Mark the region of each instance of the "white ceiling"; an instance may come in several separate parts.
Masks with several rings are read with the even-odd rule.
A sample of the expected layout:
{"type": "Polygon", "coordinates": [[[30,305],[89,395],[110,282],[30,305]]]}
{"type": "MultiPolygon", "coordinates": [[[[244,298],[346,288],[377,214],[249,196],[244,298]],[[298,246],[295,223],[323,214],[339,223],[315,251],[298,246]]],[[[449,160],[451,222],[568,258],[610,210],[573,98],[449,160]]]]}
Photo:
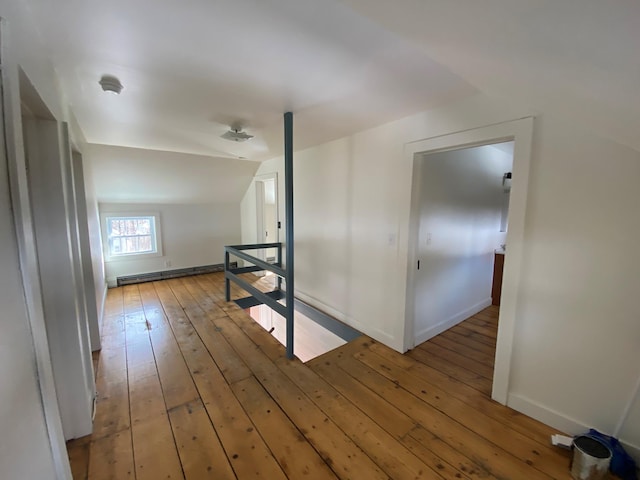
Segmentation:
{"type": "Polygon", "coordinates": [[[162,0],[27,0],[88,142],[253,159],[271,158],[282,150],[281,115],[286,110],[295,111],[296,148],[302,148],[404,116],[479,90],[543,112],[555,112],[640,150],[640,94],[640,2],[629,0],[428,0],[162,0]],[[239,121],[257,138],[241,145],[218,138],[229,125],[239,121]],[[104,72],[119,76],[126,88],[118,98],[101,93],[96,81],[104,72]]]}
{"type": "Polygon", "coordinates": [[[636,0],[408,0],[343,0],[343,3],[392,32],[410,40],[432,59],[440,63],[484,93],[509,100],[544,113],[553,113],[640,151],[640,97],[638,90],[640,83],[640,3],[636,0]]]}
{"type": "Polygon", "coordinates": [[[495,144],[491,144],[490,146],[504,153],[513,158],[514,152],[514,141],[508,141],[510,142],[506,142],[495,144]]]}
{"type": "MultiPolygon", "coordinates": [[[[88,142],[92,143],[211,156],[217,165],[222,157],[265,160],[282,152],[282,113],[293,110],[295,149],[300,149],[354,133],[480,91],[542,113],[553,113],[640,151],[640,2],[633,0],[242,0],[25,0],[59,75],[62,86],[88,142]],[[125,87],[120,97],[103,93],[97,83],[102,74],[118,75],[125,87]],[[233,143],[218,137],[238,121],[256,138],[244,143],[233,143]]],[[[102,201],[196,201],[214,194],[201,180],[206,168],[204,157],[195,157],[193,181],[203,188],[199,193],[183,191],[182,157],[153,164],[150,157],[142,161],[155,168],[156,181],[146,187],[118,178],[119,168],[136,158],[115,149],[111,161],[103,150],[102,169],[96,179],[102,201]],[[166,193],[159,199],[155,187],[166,193]]],[[[239,183],[229,195],[235,199],[242,188],[239,183]]],[[[226,170],[225,175],[245,174],[226,170]]]]}
{"type": "Polygon", "coordinates": [[[295,148],[307,147],[430,108],[474,91],[468,84],[431,59],[420,48],[353,11],[336,0],[109,0],[28,0],[68,98],[88,142],[200,154],[261,159],[272,158],[282,151],[282,114],[289,109],[295,113],[295,148]],[[125,87],[120,97],[103,93],[97,82],[104,73],[118,76],[125,87]],[[235,143],[218,137],[238,121],[256,138],[244,143],[235,143]]]}

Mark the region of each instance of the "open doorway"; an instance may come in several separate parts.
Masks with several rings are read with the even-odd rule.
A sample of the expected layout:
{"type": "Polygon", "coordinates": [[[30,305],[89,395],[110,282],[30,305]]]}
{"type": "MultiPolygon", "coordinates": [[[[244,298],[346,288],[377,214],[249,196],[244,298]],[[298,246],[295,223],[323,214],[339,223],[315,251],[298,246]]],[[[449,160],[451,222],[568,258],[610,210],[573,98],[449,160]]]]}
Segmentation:
{"type": "Polygon", "coordinates": [[[448,375],[456,374],[460,381],[489,395],[491,391],[498,323],[500,287],[494,289],[497,279],[501,279],[508,223],[508,209],[513,162],[513,141],[416,155],[419,178],[418,230],[415,242],[418,256],[414,281],[414,342],[417,347],[414,354],[429,364],[447,363],[448,375]]]}
{"type": "MultiPolygon", "coordinates": [[[[257,243],[276,243],[279,241],[278,200],[278,194],[277,173],[257,177],[255,181],[256,199],[257,243]]],[[[257,257],[271,263],[276,261],[277,252],[276,248],[257,250],[257,257]]]]}
{"type": "MultiPolygon", "coordinates": [[[[453,313],[453,308],[469,276],[464,270],[457,271],[454,263],[443,283],[433,283],[427,293],[421,292],[431,299],[445,299],[437,306],[431,306],[432,315],[426,325],[420,318],[420,304],[416,297],[417,285],[421,281],[419,269],[452,266],[448,245],[455,244],[468,255],[473,266],[484,265],[485,279],[488,264],[491,281],[493,270],[491,253],[503,244],[507,245],[510,254],[505,257],[501,303],[495,343],[495,363],[490,391],[493,399],[506,405],[518,292],[524,227],[533,124],[533,118],[526,118],[418,141],[405,146],[406,159],[413,165],[411,210],[409,217],[407,263],[407,281],[405,311],[405,349],[413,349],[417,340],[423,340],[443,331],[491,304],[491,284],[480,287],[485,296],[476,296],[476,301],[453,313]],[[440,205],[435,215],[437,231],[428,225],[421,231],[422,168],[425,155],[438,154],[472,148],[505,143],[513,142],[513,164],[511,169],[503,165],[493,173],[498,191],[504,192],[503,180],[506,173],[512,172],[509,196],[509,225],[503,241],[499,237],[502,197],[493,200],[492,217],[497,213],[498,227],[490,227],[498,232],[491,236],[484,236],[488,248],[487,255],[475,255],[477,247],[469,243],[469,233],[455,226],[457,216],[465,217],[456,206],[440,205]],[[442,248],[424,265],[421,256],[421,247],[438,247],[442,248]],[[442,229],[448,222],[452,222],[449,229],[442,229]],[[449,310],[443,309],[442,304],[450,306],[449,310]]],[[[466,179],[460,187],[449,185],[449,179],[437,181],[429,188],[442,190],[462,188],[462,198],[470,203],[473,199],[465,198],[464,186],[474,189],[473,180],[466,179]]],[[[480,200],[479,217],[486,209],[487,200],[480,200]]]]}
{"type": "Polygon", "coordinates": [[[503,254],[506,243],[507,207],[504,178],[510,177],[513,164],[513,141],[494,144],[418,155],[416,160],[420,177],[417,246],[417,260],[414,284],[414,344],[422,343],[491,305],[495,253],[503,254]]]}

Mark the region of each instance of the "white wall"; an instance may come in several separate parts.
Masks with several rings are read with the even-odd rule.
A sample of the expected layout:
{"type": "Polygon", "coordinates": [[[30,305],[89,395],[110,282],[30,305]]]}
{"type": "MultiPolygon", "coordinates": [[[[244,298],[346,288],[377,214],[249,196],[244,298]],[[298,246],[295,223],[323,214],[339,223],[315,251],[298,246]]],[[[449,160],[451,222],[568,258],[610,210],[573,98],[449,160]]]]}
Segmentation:
{"type": "MultiPolygon", "coordinates": [[[[535,124],[524,246],[524,267],[521,272],[513,352],[509,403],[520,410],[576,434],[588,425],[610,433],[640,373],[636,354],[640,349],[640,314],[636,297],[640,287],[640,261],[635,244],[640,232],[640,218],[636,212],[639,201],[640,153],[571,126],[570,121],[539,115],[535,124]]],[[[531,113],[480,95],[296,153],[294,160],[297,295],[399,351],[404,347],[404,322],[412,167],[402,152],[407,143],[523,117],[531,113]]],[[[249,231],[251,222],[251,188],[243,201],[243,231],[249,231]]],[[[624,439],[639,444],[640,424],[625,424],[624,439]]],[[[264,163],[257,173],[283,172],[281,157],[264,163]]]]}
{"type": "MultiPolygon", "coordinates": [[[[406,143],[429,137],[523,116],[482,96],[474,96],[462,102],[413,116],[312,148],[296,152],[294,164],[296,263],[296,295],[328,313],[398,350],[404,350],[404,323],[407,241],[412,181],[412,164],[405,161],[403,153],[406,143]]],[[[242,203],[243,241],[253,241],[255,229],[255,192],[249,187],[242,203]]],[[[279,173],[279,193],[280,211],[284,213],[284,178],[282,158],[276,158],[262,163],[256,175],[279,173]]],[[[280,239],[285,239],[285,225],[283,221],[280,239]]]]}
{"type": "Polygon", "coordinates": [[[86,155],[92,161],[92,177],[97,199],[101,203],[133,203],[174,204],[239,203],[259,166],[259,162],[232,158],[215,157],[174,152],[94,144],[87,144],[86,155]]]}
{"type": "Polygon", "coordinates": [[[620,437],[637,446],[640,445],[640,435],[637,427],[640,423],[640,395],[636,395],[633,399],[629,398],[632,402],[628,417],[625,420],[620,435],[620,437]]]}
{"type": "Polygon", "coordinates": [[[506,234],[499,231],[504,193],[502,182],[503,173],[511,171],[513,157],[489,145],[420,156],[417,174],[419,178],[419,228],[417,246],[417,258],[421,263],[420,269],[414,272],[415,292],[415,344],[421,343],[474,314],[491,304],[491,293],[494,259],[494,252],[504,241],[506,234]]]}
{"type": "Polygon", "coordinates": [[[67,115],[65,102],[58,88],[57,79],[46,50],[40,42],[37,30],[29,17],[28,7],[24,2],[0,1],[0,14],[4,20],[0,28],[2,33],[2,73],[4,108],[3,115],[6,128],[8,159],[2,158],[0,169],[0,191],[3,197],[0,203],[0,238],[1,246],[0,271],[2,315],[0,323],[2,343],[0,380],[3,386],[0,395],[0,427],[3,433],[0,443],[0,478],[45,478],[70,479],[71,475],[62,430],[44,321],[37,259],[30,207],[22,140],[19,68],[24,71],[35,86],[50,112],[58,119],[65,119],[67,115]],[[8,199],[8,184],[10,180],[12,200],[8,199]]]}
{"type": "Polygon", "coordinates": [[[241,243],[240,222],[240,204],[185,204],[177,205],[155,204],[127,204],[99,203],[100,214],[118,212],[156,212],[160,215],[163,255],[135,260],[119,259],[105,262],[105,273],[109,285],[115,285],[117,276],[144,273],[214,264],[224,263],[224,245],[241,243]]]}
{"type": "MultiPolygon", "coordinates": [[[[95,268],[105,260],[103,277],[110,286],[114,285],[118,276],[224,263],[224,245],[240,243],[240,202],[258,167],[258,162],[154,150],[90,144],[84,157],[88,177],[91,183],[90,198],[98,202],[97,211],[89,212],[92,231],[92,250],[95,268]],[[105,228],[98,214],[108,210],[114,212],[155,212],[160,213],[162,256],[113,260],[106,258],[98,231],[105,228]]],[[[96,286],[96,295],[102,302],[104,291],[104,283],[96,286]]]]}
{"type": "Polygon", "coordinates": [[[9,190],[9,182],[6,159],[3,153],[0,164],[0,270],[0,302],[2,309],[0,316],[0,392],[0,429],[3,433],[0,439],[0,478],[51,478],[54,470],[54,461],[50,447],[47,428],[37,375],[35,353],[23,286],[9,190]]]}
{"type": "MultiPolygon", "coordinates": [[[[637,212],[640,195],[637,182],[640,177],[640,153],[572,127],[565,122],[543,117],[536,124],[533,161],[531,168],[521,295],[513,347],[513,366],[511,383],[512,401],[528,406],[532,411],[540,407],[551,421],[587,424],[611,433],[640,375],[640,349],[640,308],[636,297],[640,287],[640,257],[637,253],[637,239],[640,234],[640,218],[637,212]]],[[[640,446],[640,422],[632,423],[630,419],[625,425],[623,439],[640,446]]]]}

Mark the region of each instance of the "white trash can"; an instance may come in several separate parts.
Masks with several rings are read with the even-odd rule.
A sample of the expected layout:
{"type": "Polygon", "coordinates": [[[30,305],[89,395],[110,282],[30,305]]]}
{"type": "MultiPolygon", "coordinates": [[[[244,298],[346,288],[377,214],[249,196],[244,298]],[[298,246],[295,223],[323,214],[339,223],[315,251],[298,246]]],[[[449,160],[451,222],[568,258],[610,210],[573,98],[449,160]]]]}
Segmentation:
{"type": "Polygon", "coordinates": [[[573,479],[578,480],[599,480],[604,479],[609,469],[612,453],[609,447],[597,439],[584,435],[575,438],[573,442],[573,457],[571,465],[571,474],[573,479]]]}

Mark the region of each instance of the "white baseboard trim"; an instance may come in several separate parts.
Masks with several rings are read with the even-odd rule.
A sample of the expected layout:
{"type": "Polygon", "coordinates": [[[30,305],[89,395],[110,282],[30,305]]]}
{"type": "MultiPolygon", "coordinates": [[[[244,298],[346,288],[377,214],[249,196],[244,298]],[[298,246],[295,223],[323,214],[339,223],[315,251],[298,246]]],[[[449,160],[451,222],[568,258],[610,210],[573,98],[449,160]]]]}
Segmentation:
{"type": "Polygon", "coordinates": [[[446,320],[441,322],[436,325],[427,328],[415,333],[414,345],[418,345],[436,336],[463,321],[486,308],[492,304],[492,299],[490,297],[460,312],[446,320]]]}
{"type": "MultiPolygon", "coordinates": [[[[564,433],[572,436],[587,432],[592,426],[587,425],[580,421],[548,408],[521,395],[511,393],[508,395],[507,406],[556,429],[564,433]]],[[[634,445],[628,442],[623,439],[619,439],[624,448],[636,461],[640,466],[640,446],[634,445]]],[[[611,432],[601,431],[610,436],[611,432]]]]}

